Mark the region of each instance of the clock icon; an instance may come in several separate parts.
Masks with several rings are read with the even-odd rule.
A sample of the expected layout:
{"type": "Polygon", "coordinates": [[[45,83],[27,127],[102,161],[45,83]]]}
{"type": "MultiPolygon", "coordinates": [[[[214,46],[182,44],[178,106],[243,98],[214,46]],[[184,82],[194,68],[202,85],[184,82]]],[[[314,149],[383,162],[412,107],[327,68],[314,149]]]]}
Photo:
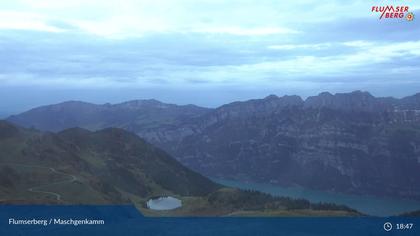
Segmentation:
{"type": "Polygon", "coordinates": [[[393,226],[392,225],[390,222],[385,222],[387,223],[384,223],[383,227],[385,231],[389,232],[390,231],[391,231],[393,226]]]}

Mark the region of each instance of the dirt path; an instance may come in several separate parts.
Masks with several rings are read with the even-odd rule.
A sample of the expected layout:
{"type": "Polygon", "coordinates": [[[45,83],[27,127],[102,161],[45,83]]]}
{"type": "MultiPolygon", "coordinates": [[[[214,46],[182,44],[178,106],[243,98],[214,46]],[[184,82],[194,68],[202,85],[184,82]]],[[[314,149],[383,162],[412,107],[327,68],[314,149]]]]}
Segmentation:
{"type": "Polygon", "coordinates": [[[42,166],[32,165],[21,164],[11,163],[0,163],[0,165],[11,165],[27,167],[36,168],[47,169],[52,172],[56,174],[64,176],[69,177],[69,179],[51,183],[37,186],[34,186],[27,189],[27,191],[35,193],[39,193],[51,195],[55,197],[57,201],[62,201],[62,195],[58,193],[54,192],[39,190],[43,188],[56,185],[64,184],[73,182],[77,180],[77,177],[73,175],[64,173],[56,170],[55,168],[42,166]]]}

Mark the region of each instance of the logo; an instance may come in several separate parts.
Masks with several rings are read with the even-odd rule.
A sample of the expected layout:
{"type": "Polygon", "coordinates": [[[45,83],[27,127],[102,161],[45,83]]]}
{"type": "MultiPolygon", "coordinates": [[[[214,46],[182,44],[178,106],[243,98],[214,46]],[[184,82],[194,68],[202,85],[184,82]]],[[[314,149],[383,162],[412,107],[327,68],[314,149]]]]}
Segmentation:
{"type": "Polygon", "coordinates": [[[372,6],[371,11],[373,13],[378,13],[379,15],[379,19],[407,19],[405,20],[410,21],[414,20],[414,14],[411,12],[409,12],[409,6],[398,6],[389,5],[385,6],[372,6]]]}
{"type": "Polygon", "coordinates": [[[408,12],[410,13],[407,13],[406,18],[407,21],[411,21],[414,20],[414,14],[412,12],[408,12]]]}

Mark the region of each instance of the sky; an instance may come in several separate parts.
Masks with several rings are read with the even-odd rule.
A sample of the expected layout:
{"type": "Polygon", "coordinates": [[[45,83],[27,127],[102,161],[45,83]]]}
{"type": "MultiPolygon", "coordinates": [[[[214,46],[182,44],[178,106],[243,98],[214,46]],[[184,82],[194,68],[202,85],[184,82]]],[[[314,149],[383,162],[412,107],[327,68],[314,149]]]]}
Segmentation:
{"type": "Polygon", "coordinates": [[[79,100],[97,103],[115,103],[128,100],[152,98],[176,104],[195,104],[208,107],[214,107],[234,101],[265,97],[270,94],[285,95],[295,94],[305,97],[325,91],[336,92],[349,92],[355,90],[369,91],[376,96],[388,96],[401,97],[420,92],[420,1],[408,0],[326,0],[322,1],[306,0],[281,1],[275,0],[108,0],[1,0],[0,8],[0,117],[19,112],[41,105],[56,103],[68,100],[79,100]],[[372,12],[372,6],[393,5],[407,5],[417,18],[410,22],[403,19],[379,19],[380,13],[372,12]]]}

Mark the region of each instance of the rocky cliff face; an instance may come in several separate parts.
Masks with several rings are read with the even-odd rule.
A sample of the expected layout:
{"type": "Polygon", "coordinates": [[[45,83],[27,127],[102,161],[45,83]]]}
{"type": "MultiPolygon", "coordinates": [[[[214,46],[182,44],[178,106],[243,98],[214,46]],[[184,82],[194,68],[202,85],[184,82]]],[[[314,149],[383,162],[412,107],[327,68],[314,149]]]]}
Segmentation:
{"type": "MultiPolygon", "coordinates": [[[[158,119],[168,121],[145,126],[143,120],[125,123],[125,128],[135,132],[140,136],[168,151],[184,164],[204,174],[215,177],[238,179],[287,185],[300,185],[312,188],[362,194],[373,194],[420,199],[420,185],[417,181],[420,177],[420,112],[415,109],[420,108],[420,100],[418,95],[401,99],[387,98],[376,98],[366,92],[357,91],[346,94],[336,94],[324,93],[308,98],[304,101],[299,96],[289,96],[279,97],[272,95],[265,98],[227,104],[216,109],[206,110],[200,114],[190,113],[171,121],[166,116],[158,119]]],[[[27,115],[14,117],[18,121],[26,120],[24,125],[37,124],[24,119],[27,115]]]]}
{"type": "Polygon", "coordinates": [[[417,181],[420,177],[420,114],[415,110],[399,110],[405,100],[390,99],[376,98],[368,93],[357,92],[347,94],[335,94],[323,93],[303,101],[299,98],[270,96],[264,99],[228,104],[179,127],[167,127],[137,132],[142,136],[167,150],[183,163],[200,172],[210,176],[288,185],[295,184],[318,189],[364,194],[372,194],[413,198],[420,198],[420,185],[417,181]]]}
{"type": "Polygon", "coordinates": [[[420,143],[419,131],[416,127],[409,125],[393,124],[385,117],[362,113],[351,114],[324,109],[320,110],[309,110],[293,108],[269,116],[259,118],[251,117],[239,119],[232,121],[226,120],[215,123],[192,135],[185,138],[171,151],[184,163],[201,172],[211,176],[237,178],[256,181],[286,184],[296,184],[315,188],[362,193],[393,194],[399,192],[405,196],[411,196],[415,191],[418,195],[419,187],[416,180],[419,176],[418,148],[420,143]]]}
{"type": "Polygon", "coordinates": [[[334,95],[327,92],[323,92],[317,96],[308,97],[308,98],[305,102],[305,107],[310,108],[328,108],[336,110],[347,111],[353,111],[357,112],[359,111],[374,112],[389,111],[393,110],[393,104],[388,102],[385,100],[376,98],[367,92],[355,91],[351,93],[338,93],[334,95]]]}

